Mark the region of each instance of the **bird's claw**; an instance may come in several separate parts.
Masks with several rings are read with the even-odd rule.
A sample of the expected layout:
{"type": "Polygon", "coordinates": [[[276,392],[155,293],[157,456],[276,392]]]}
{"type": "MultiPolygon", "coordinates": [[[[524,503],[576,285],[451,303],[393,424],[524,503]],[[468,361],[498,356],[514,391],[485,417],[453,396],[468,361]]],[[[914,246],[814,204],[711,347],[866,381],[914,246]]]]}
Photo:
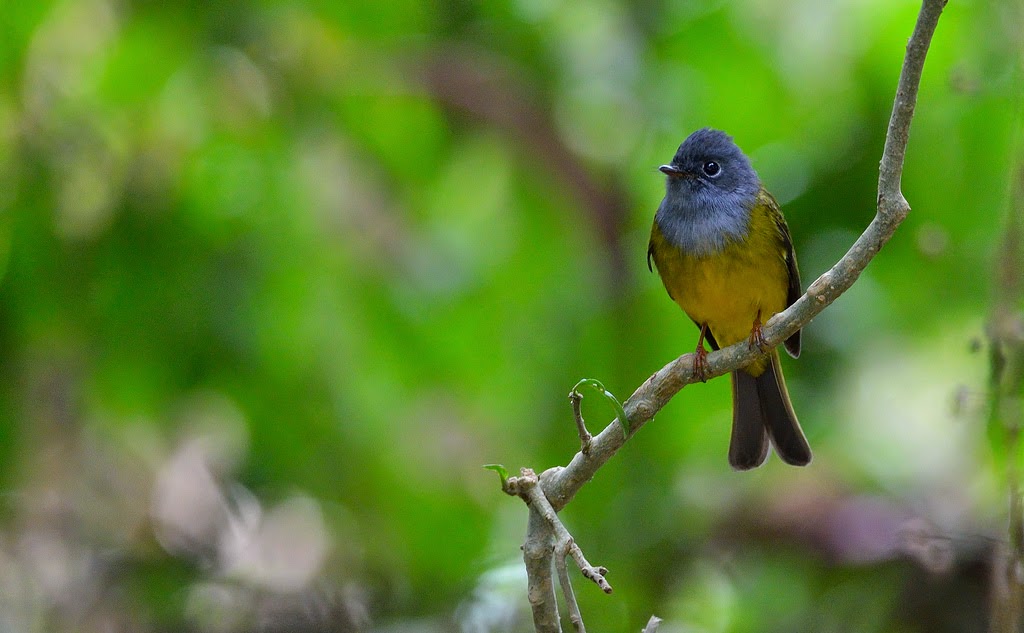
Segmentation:
{"type": "Polygon", "coordinates": [[[749,340],[749,348],[753,349],[756,346],[762,353],[767,352],[769,348],[763,334],[762,325],[760,321],[760,315],[758,315],[753,324],[749,340]]]}
{"type": "Polygon", "coordinates": [[[694,350],[693,369],[694,376],[698,378],[702,382],[707,382],[709,370],[707,363],[707,352],[702,345],[694,350]]]}

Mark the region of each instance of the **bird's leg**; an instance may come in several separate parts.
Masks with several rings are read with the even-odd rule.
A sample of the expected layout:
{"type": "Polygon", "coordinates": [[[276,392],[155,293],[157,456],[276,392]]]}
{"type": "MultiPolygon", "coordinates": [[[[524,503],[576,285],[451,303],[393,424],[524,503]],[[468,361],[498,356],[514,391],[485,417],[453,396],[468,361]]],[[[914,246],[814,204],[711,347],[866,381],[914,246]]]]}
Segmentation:
{"type": "Polygon", "coordinates": [[[707,375],[708,371],[707,362],[707,352],[704,347],[704,341],[708,327],[706,323],[701,324],[699,339],[694,353],[693,368],[693,374],[703,382],[707,382],[707,375]]]}
{"type": "Polygon", "coordinates": [[[761,311],[759,308],[753,322],[749,342],[749,347],[752,348],[756,346],[762,352],[766,352],[768,347],[763,335],[761,319],[761,311]]]}

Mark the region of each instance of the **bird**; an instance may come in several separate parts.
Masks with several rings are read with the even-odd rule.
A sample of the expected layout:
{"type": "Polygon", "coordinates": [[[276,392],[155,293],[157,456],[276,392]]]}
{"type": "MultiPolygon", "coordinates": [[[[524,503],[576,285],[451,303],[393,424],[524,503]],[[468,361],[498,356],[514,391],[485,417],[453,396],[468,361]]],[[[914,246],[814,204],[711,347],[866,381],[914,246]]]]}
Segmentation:
{"type": "MultiPolygon", "coordinates": [[[[678,148],[671,162],[658,168],[666,177],[666,192],[655,214],[647,254],[648,268],[653,262],[671,299],[694,321],[700,331],[694,358],[694,374],[706,382],[706,340],[713,351],[744,340],[763,353],[752,362],[732,373],[733,417],[728,459],[735,470],[750,470],[766,462],[770,444],[784,462],[801,467],[811,462],[812,452],[796,416],[785,383],[777,349],[766,347],[761,326],[773,315],[785,309],[801,296],[799,272],[789,227],[775,198],[766,190],[748,158],[727,133],[706,127],[690,134],[678,148]]],[[[796,359],[801,351],[801,337],[799,329],[784,342],[785,350],[796,359]]]]}

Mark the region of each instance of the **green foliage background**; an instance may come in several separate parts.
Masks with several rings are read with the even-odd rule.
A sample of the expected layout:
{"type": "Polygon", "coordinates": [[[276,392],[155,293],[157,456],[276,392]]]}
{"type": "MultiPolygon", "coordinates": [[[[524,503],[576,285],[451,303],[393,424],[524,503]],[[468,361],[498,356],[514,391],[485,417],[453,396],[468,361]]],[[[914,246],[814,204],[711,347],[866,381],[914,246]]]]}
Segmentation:
{"type": "MultiPolygon", "coordinates": [[[[7,3],[0,19],[0,481],[6,492],[0,519],[6,623],[16,630],[279,630],[530,631],[519,552],[527,515],[521,503],[501,494],[486,462],[540,469],[567,463],[578,446],[566,393],[581,377],[596,377],[623,399],[662,365],[693,348],[697,333],[645,267],[646,239],[664,182],[657,169],[698,126],[729,130],[784,206],[806,285],[838,258],[873,215],[878,162],[904,48],[919,6],[914,1],[564,1],[122,2],[71,0],[7,3]],[[231,517],[256,507],[255,527],[290,499],[305,499],[303,526],[329,543],[300,585],[284,588],[266,575],[231,567],[212,536],[183,549],[169,544],[157,513],[160,475],[195,438],[231,517]],[[39,550],[63,572],[46,576],[39,550]]],[[[816,453],[809,469],[790,469],[774,459],[756,473],[733,474],[725,461],[730,411],[727,380],[687,388],[593,480],[563,514],[590,561],[610,567],[613,596],[577,582],[583,613],[593,630],[636,630],[655,612],[669,631],[982,631],[993,543],[1002,538],[1002,484],[982,422],[986,355],[971,351],[983,339],[993,256],[1008,203],[1020,101],[1021,10],[1012,3],[953,0],[942,17],[925,72],[903,180],[912,215],[854,288],[807,328],[802,359],[784,363],[797,411],[816,453]]],[[[288,562],[304,544],[302,529],[271,541],[269,557],[288,562]]],[[[596,397],[583,403],[592,428],[609,416],[596,397]]],[[[201,468],[180,471],[185,490],[201,468]]]]}

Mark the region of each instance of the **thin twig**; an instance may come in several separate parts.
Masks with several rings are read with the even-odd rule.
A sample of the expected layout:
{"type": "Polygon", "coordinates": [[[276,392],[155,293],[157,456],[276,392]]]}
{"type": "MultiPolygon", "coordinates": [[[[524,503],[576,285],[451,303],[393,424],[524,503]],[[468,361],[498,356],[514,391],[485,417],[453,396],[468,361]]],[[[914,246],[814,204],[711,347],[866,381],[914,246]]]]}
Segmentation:
{"type": "Polygon", "coordinates": [[[561,556],[571,556],[576,563],[584,577],[593,582],[607,595],[614,591],[605,578],[609,570],[602,566],[593,566],[586,559],[581,549],[575,541],[563,527],[564,534],[560,535],[556,527],[556,551],[561,556]]]}
{"type": "Polygon", "coordinates": [[[568,395],[572,407],[573,413],[581,443],[581,452],[585,454],[589,453],[592,436],[586,427],[582,412],[582,394],[574,389],[568,395]]]}
{"type": "Polygon", "coordinates": [[[555,556],[554,560],[562,592],[565,598],[571,624],[577,633],[585,633],[585,628],[568,573],[565,556],[555,556]]]}

